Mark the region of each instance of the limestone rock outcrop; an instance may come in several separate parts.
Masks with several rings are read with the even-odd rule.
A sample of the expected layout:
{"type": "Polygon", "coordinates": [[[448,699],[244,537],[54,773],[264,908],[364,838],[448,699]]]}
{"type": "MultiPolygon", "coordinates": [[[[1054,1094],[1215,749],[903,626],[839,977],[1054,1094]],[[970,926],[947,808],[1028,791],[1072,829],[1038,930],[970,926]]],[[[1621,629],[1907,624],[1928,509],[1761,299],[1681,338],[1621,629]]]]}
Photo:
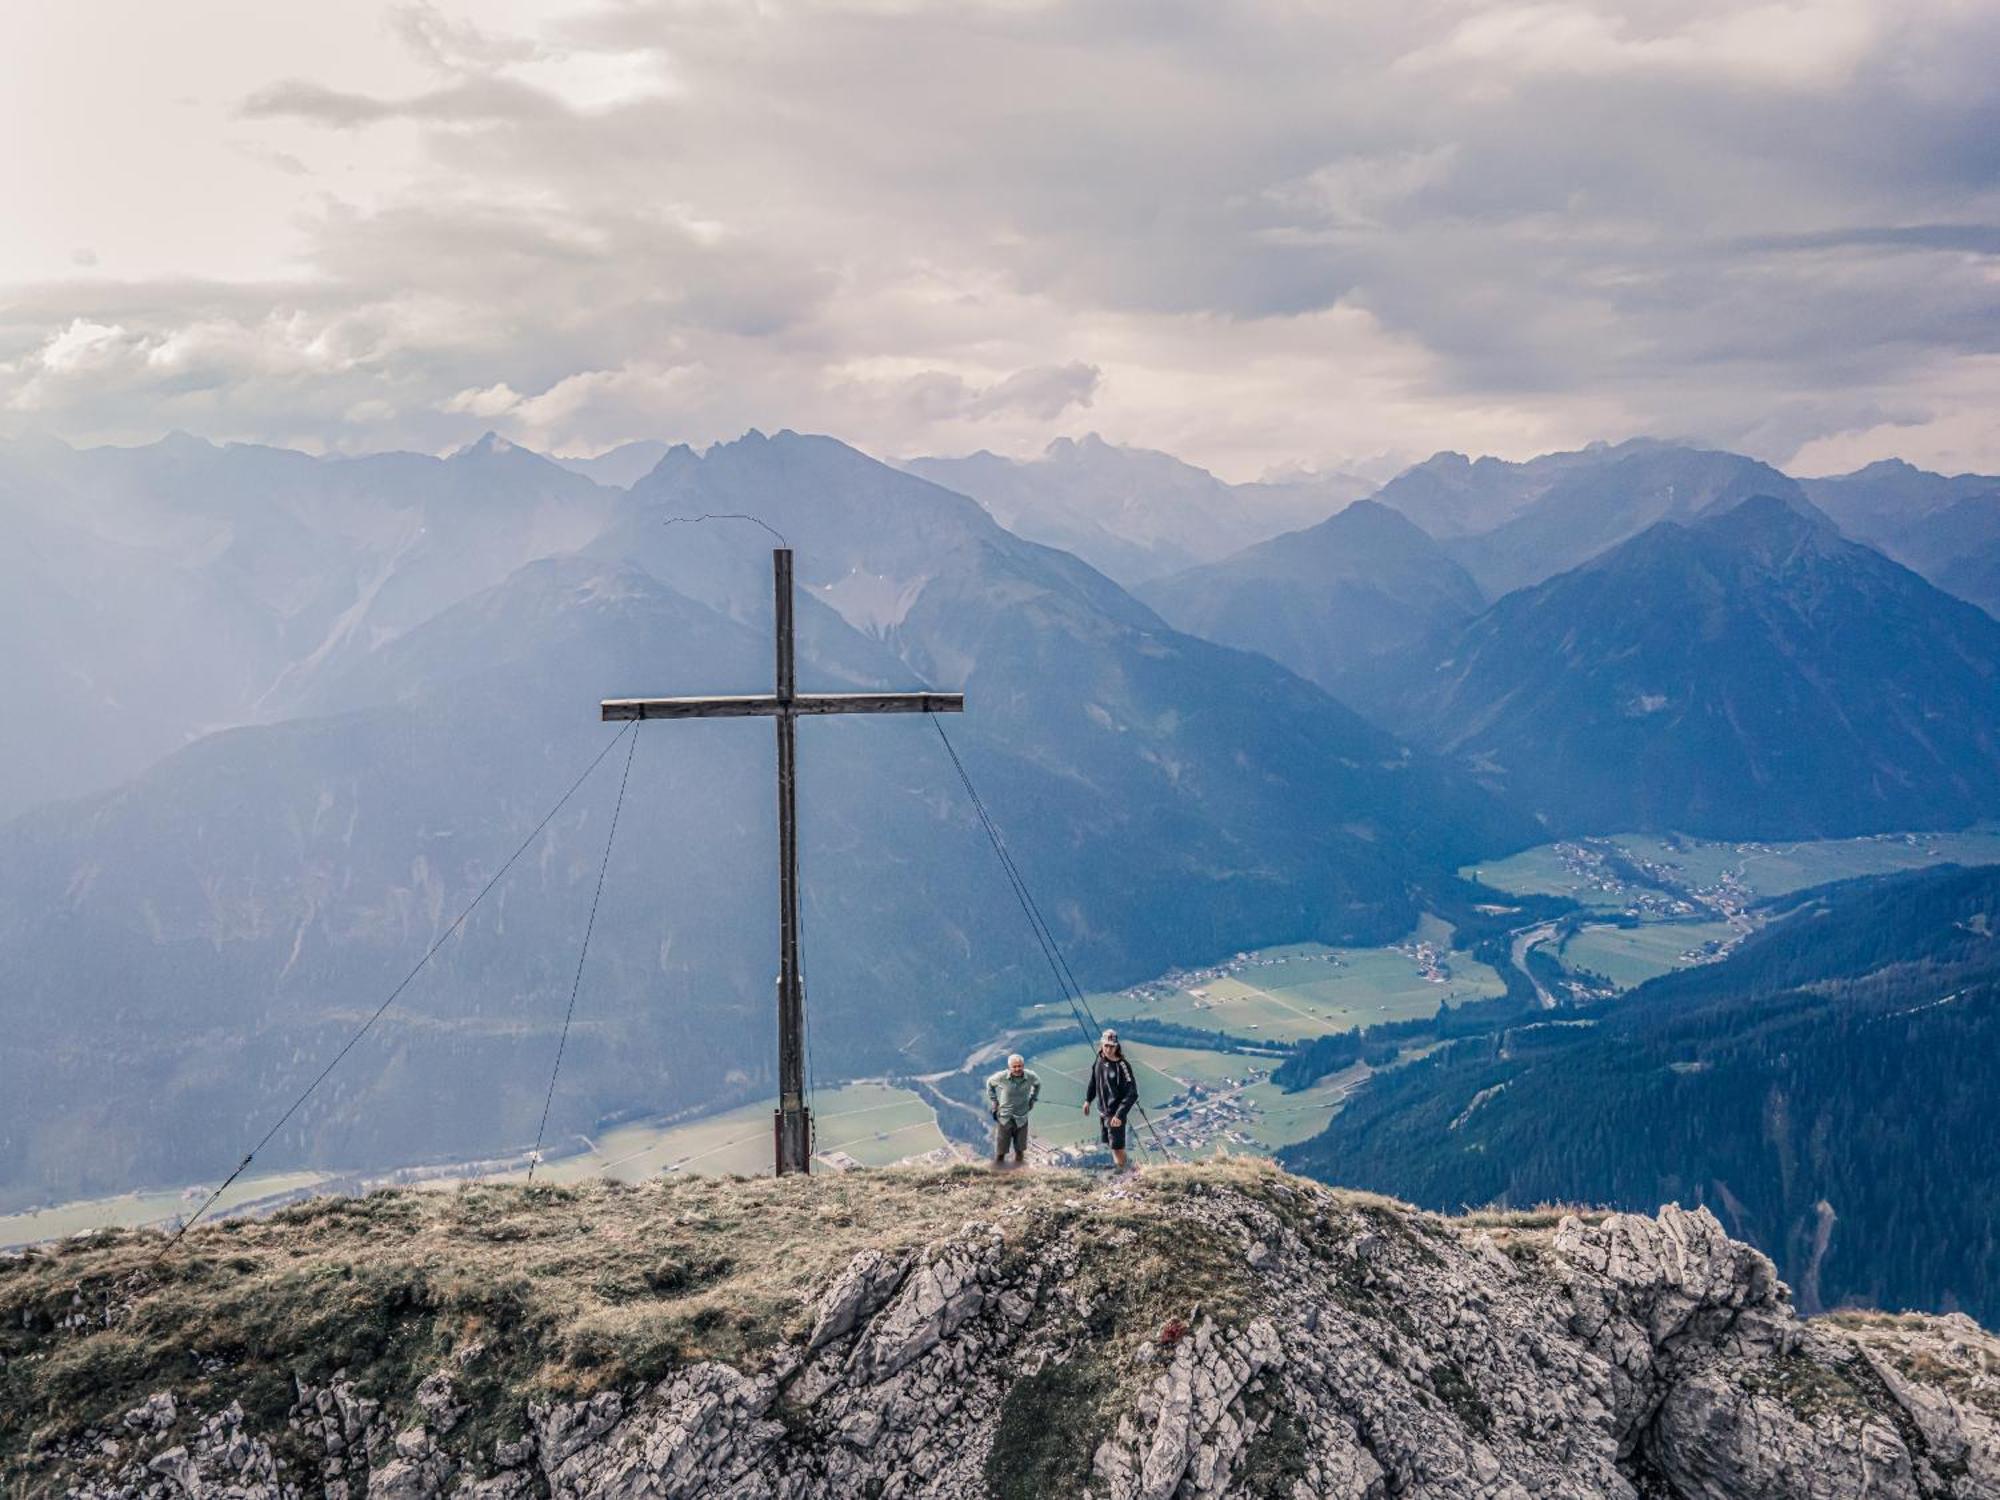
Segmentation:
{"type": "Polygon", "coordinates": [[[239,1400],[201,1411],[182,1390],[161,1389],[88,1431],[51,1438],[12,1460],[7,1492],[146,1500],[527,1500],[623,1500],[1089,1496],[1101,1500],[1219,1500],[1223,1496],[1613,1500],[1970,1500],[2000,1496],[2000,1343],[1963,1317],[1798,1317],[1768,1258],[1729,1237],[1706,1210],[1563,1218],[1556,1224],[1445,1219],[1266,1172],[1189,1172],[1108,1188],[1076,1179],[1067,1198],[1011,1207],[919,1246],[867,1247],[809,1292],[786,1336],[734,1360],[694,1357],[656,1378],[573,1395],[493,1392],[491,1343],[471,1339],[397,1389],[294,1378],[284,1419],[259,1426],[239,1400]]]}

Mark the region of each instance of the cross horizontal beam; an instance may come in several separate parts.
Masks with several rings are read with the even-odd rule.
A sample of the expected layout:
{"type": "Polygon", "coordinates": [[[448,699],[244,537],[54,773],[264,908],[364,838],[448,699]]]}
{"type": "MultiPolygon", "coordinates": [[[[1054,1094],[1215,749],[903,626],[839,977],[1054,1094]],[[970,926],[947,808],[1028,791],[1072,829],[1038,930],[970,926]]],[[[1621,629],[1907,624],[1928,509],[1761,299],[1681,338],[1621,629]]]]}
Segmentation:
{"type": "Polygon", "coordinates": [[[923,692],[893,693],[798,694],[785,698],[769,695],[615,699],[601,701],[601,721],[862,713],[954,713],[964,711],[964,695],[923,692]]]}

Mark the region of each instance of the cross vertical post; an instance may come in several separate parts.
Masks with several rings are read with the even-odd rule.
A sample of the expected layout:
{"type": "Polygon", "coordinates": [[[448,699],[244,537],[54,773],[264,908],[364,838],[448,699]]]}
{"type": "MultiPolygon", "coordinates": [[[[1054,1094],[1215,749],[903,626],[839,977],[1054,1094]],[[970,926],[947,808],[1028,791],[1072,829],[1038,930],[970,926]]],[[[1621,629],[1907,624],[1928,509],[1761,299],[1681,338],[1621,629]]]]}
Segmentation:
{"type": "Polygon", "coordinates": [[[803,976],[800,956],[796,760],[796,725],[799,715],[862,713],[935,713],[964,711],[963,695],[927,692],[798,693],[795,670],[793,553],[789,547],[773,548],[775,667],[775,692],[771,695],[612,699],[600,702],[603,721],[685,718],[769,716],[776,720],[778,796],[780,943],[778,987],[778,1102],[774,1117],[775,1170],[779,1175],[811,1171],[812,1129],[806,1098],[803,976]]]}
{"type": "Polygon", "coordinates": [[[793,555],[789,547],[773,549],[776,660],[778,815],[780,854],[780,970],[778,981],[779,1058],[779,1102],[774,1118],[776,1174],[811,1171],[812,1139],[810,1116],[805,1102],[804,1001],[799,949],[799,910],[796,808],[796,768],[795,657],[793,611],[793,555]]]}

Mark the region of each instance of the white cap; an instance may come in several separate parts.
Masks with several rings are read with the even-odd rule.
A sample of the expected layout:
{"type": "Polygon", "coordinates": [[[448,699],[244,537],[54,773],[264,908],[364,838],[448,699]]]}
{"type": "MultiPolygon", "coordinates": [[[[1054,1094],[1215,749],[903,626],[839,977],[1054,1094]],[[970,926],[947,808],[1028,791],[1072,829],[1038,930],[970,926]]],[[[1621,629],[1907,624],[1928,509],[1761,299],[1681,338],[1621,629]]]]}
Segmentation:
{"type": "Polygon", "coordinates": [[[1119,1039],[1116,1030],[1107,1027],[1103,1032],[1100,1041],[1100,1045],[1107,1043],[1117,1043],[1119,1039]]]}

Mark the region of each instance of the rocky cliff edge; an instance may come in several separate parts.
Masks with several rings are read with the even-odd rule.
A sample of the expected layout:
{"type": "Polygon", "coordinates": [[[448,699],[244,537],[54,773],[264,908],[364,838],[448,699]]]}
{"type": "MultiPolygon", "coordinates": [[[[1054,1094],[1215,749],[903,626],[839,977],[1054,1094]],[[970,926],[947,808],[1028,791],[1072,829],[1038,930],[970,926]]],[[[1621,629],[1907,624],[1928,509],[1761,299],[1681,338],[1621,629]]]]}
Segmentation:
{"type": "Polygon", "coordinates": [[[1966,1319],[1867,1315],[1801,1320],[1765,1256],[1729,1238],[1709,1213],[1440,1217],[1242,1163],[1156,1170],[1122,1182],[1065,1174],[867,1172],[829,1178],[379,1194],[199,1229],[162,1261],[158,1236],[108,1234],[0,1261],[0,1453],[8,1494],[271,1500],[518,1500],[528,1497],[1224,1497],[1977,1497],[2000,1496],[2000,1343],[1966,1319]]]}

